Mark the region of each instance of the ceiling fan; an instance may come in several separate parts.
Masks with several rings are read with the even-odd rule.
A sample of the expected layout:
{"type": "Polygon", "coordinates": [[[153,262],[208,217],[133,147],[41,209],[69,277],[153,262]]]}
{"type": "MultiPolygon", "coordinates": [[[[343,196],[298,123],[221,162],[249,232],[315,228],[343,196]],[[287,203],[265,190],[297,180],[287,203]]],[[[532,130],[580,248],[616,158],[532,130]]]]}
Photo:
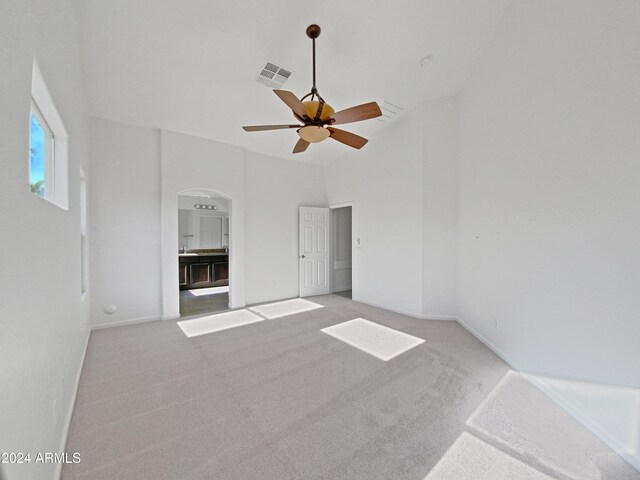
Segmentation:
{"type": "Polygon", "coordinates": [[[306,31],[307,36],[313,40],[313,86],[310,92],[299,100],[291,91],[273,89],[277,96],[291,109],[294,117],[304,125],[297,124],[248,126],[243,126],[244,130],[248,132],[296,128],[300,138],[293,149],[293,154],[304,152],[311,143],[318,143],[326,139],[331,138],[346,145],[358,149],[362,148],[369,140],[355,134],[334,127],[332,126],[375,118],[383,115],[376,101],[356,106],[337,112],[320,96],[316,87],[315,42],[321,31],[320,27],[314,24],[309,26],[306,31]]]}

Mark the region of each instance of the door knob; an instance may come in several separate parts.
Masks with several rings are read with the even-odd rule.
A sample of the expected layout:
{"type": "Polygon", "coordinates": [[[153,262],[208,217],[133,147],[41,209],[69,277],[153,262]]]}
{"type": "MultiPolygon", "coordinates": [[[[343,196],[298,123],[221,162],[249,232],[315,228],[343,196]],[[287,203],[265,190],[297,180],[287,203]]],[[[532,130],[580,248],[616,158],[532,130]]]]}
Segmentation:
{"type": "Polygon", "coordinates": [[[299,257],[301,258],[306,258],[306,257],[304,254],[299,257]]]}

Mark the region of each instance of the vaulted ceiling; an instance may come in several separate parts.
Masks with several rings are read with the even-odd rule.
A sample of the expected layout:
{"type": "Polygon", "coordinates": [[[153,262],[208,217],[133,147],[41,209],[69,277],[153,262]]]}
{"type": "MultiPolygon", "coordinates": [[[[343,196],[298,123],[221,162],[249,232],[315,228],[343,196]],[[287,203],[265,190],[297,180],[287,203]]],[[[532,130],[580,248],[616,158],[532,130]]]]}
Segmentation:
{"type": "MultiPolygon", "coordinates": [[[[311,146],[305,153],[294,156],[290,153],[298,137],[290,130],[248,133],[241,129],[241,125],[290,123],[293,119],[291,113],[269,88],[257,82],[256,78],[267,61],[275,62],[295,72],[283,87],[301,97],[311,89],[311,42],[305,35],[306,26],[313,23],[321,25],[322,33],[317,42],[317,85],[322,96],[337,110],[370,101],[388,101],[407,110],[426,100],[454,94],[460,90],[481,56],[511,0],[412,0],[393,2],[378,0],[351,0],[339,2],[314,2],[307,0],[84,0],[83,5],[84,47],[90,111],[92,115],[141,126],[159,127],[242,146],[250,150],[280,157],[321,164],[343,153],[349,147],[330,141],[311,146]],[[419,61],[428,54],[434,58],[426,68],[420,68],[419,61]]],[[[387,124],[374,120],[346,126],[346,130],[370,137],[387,124]]]]}

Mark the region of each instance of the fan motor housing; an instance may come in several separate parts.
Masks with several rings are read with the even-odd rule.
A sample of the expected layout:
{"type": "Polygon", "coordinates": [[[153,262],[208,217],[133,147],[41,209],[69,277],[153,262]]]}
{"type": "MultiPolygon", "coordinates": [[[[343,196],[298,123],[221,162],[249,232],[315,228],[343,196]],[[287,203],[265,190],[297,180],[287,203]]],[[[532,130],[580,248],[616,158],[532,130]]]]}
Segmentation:
{"type": "MultiPolygon", "coordinates": [[[[307,117],[311,119],[314,119],[318,111],[319,101],[306,101],[301,103],[304,108],[304,112],[307,117]]],[[[329,120],[335,112],[333,108],[329,104],[325,103],[323,106],[320,116],[320,120],[325,121],[329,120]]]]}

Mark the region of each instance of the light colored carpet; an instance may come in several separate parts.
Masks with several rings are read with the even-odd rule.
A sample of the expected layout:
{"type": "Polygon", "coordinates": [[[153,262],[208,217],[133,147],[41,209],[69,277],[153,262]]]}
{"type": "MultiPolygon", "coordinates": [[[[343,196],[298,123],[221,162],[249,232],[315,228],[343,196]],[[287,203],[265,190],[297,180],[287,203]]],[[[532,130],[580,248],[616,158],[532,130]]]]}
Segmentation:
{"type": "Polygon", "coordinates": [[[358,318],[322,329],[321,331],[333,337],[380,359],[384,361],[387,361],[411,349],[424,342],[424,340],[388,327],[360,318],[358,318]]]}
{"type": "Polygon", "coordinates": [[[554,478],[564,480],[640,480],[640,474],[455,322],[420,320],[354,302],[336,295],[311,298],[323,308],[187,339],[175,322],[155,322],[94,331],[91,336],[66,451],[82,453],[82,463],[63,467],[63,479],[176,480],[267,480],[271,479],[394,480],[452,479],[459,462],[469,468],[490,468],[492,480],[554,478]],[[321,332],[321,329],[356,318],[364,318],[425,340],[425,342],[385,363],[321,332]]]}

